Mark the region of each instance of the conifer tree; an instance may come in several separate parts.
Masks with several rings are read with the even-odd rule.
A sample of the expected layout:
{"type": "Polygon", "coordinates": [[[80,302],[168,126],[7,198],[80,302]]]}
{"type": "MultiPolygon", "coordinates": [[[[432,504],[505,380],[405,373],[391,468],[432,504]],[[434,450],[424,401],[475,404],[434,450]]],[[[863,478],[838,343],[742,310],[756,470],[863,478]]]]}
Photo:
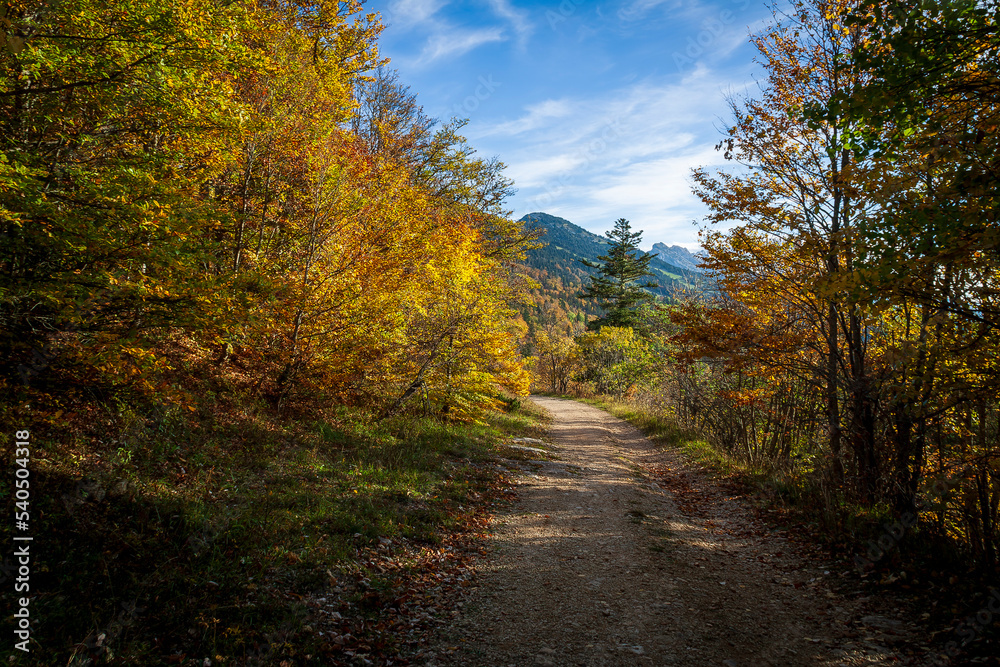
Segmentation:
{"type": "Polygon", "coordinates": [[[611,241],[608,253],[598,257],[599,262],[580,260],[585,265],[599,270],[599,274],[591,277],[591,281],[578,296],[585,299],[594,299],[605,315],[587,324],[589,330],[599,330],[601,326],[632,327],[638,320],[638,314],[642,305],[652,302],[655,297],[645,289],[657,285],[642,278],[654,275],[647,266],[655,255],[640,251],[638,245],[641,239],[642,231],[632,232],[629,220],[622,218],[616,220],[614,229],[605,234],[611,241]]]}

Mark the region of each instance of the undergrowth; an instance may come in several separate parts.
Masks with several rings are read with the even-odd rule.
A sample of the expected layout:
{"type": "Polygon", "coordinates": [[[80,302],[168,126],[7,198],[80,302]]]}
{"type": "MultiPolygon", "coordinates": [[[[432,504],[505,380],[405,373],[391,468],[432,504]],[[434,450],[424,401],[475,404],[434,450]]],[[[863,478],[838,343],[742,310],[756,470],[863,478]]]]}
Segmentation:
{"type": "MultiPolygon", "coordinates": [[[[375,645],[364,633],[383,605],[377,594],[419,574],[421,554],[451,547],[454,536],[481,530],[491,505],[499,500],[495,451],[509,435],[539,435],[542,416],[526,403],[507,398],[505,411],[487,412],[478,422],[460,423],[430,417],[400,416],[380,421],[365,409],[340,406],[296,416],[282,416],[265,403],[244,397],[203,395],[191,411],[122,400],[76,402],[66,414],[30,404],[14,405],[8,415],[32,429],[30,610],[32,622],[30,654],[14,650],[11,665],[266,665],[349,664],[355,654],[347,643],[388,654],[403,651],[401,646],[375,645]],[[313,630],[308,599],[329,595],[356,610],[354,635],[335,646],[313,630]],[[367,553],[395,544],[392,578],[367,553]]],[[[1,576],[4,609],[16,609],[9,562],[1,576]]],[[[13,505],[12,473],[0,488],[13,505]]]]}

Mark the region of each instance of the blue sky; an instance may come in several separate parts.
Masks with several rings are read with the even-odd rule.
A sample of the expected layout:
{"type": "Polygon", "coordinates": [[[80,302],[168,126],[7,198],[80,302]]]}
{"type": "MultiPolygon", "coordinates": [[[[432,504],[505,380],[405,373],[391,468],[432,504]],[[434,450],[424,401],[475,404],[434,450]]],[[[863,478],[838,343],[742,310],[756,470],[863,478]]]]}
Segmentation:
{"type": "Polygon", "coordinates": [[[770,22],[771,13],[761,0],[641,0],[529,2],[525,0],[369,0],[368,9],[381,12],[387,25],[380,48],[430,116],[445,119],[456,116],[470,119],[463,133],[480,153],[504,160],[519,192],[508,202],[516,217],[538,210],[561,216],[596,233],[605,233],[619,216],[630,219],[634,229],[642,229],[645,248],[658,241],[697,249],[697,228],[706,209],[691,192],[690,168],[723,164],[714,148],[729,117],[726,95],[754,92],[759,71],[748,36],[770,22]]]}

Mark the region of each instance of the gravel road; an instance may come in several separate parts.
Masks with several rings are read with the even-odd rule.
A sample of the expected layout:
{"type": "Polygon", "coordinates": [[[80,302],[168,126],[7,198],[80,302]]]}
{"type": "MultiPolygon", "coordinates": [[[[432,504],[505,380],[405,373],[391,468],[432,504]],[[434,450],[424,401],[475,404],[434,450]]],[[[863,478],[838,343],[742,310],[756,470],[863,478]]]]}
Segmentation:
{"type": "Polygon", "coordinates": [[[623,665],[756,667],[918,664],[911,649],[921,642],[905,613],[877,607],[882,601],[854,596],[850,601],[834,592],[839,574],[802,555],[784,532],[765,525],[743,499],[735,498],[678,454],[658,448],[628,424],[599,409],[568,400],[535,397],[555,418],[544,444],[556,460],[523,463],[516,504],[500,517],[492,555],[479,565],[478,586],[465,600],[440,649],[429,655],[429,663],[486,666],[563,665],[600,666],[623,665]]]}

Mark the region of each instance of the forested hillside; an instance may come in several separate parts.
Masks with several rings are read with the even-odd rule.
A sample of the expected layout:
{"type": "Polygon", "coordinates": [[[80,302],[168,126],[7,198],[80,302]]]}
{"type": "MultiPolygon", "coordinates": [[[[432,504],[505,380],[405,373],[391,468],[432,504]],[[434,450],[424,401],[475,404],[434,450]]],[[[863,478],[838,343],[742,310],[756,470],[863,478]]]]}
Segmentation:
{"type": "Polygon", "coordinates": [[[509,416],[529,384],[517,347],[521,329],[514,317],[526,285],[516,266],[532,238],[503,209],[511,187],[498,160],[478,156],[460,134],[461,123],[429,119],[379,55],[380,17],[357,2],[78,1],[66,3],[8,3],[0,7],[0,408],[6,460],[13,465],[17,432],[18,500],[14,507],[13,471],[0,481],[19,535],[39,546],[25,587],[3,586],[4,609],[25,608],[13,664],[178,664],[182,661],[277,665],[306,659],[339,665],[359,648],[387,656],[404,649],[396,632],[366,628],[357,581],[375,582],[387,593],[413,574],[369,572],[361,554],[388,539],[412,562],[429,562],[428,547],[475,527],[495,476],[451,473],[484,458],[502,431],[523,423],[509,416]],[[329,622],[301,600],[319,591],[343,620],[314,636],[309,623],[329,622]]]}
{"type": "MultiPolygon", "coordinates": [[[[607,253],[610,241],[604,236],[592,233],[562,218],[544,213],[531,213],[522,217],[520,222],[530,229],[539,230],[539,247],[528,250],[524,262],[527,274],[538,283],[540,287],[530,290],[534,305],[521,307],[522,315],[532,329],[539,323],[562,322],[562,328],[567,331],[581,331],[588,320],[600,314],[600,310],[593,301],[581,299],[577,296],[597,270],[583,264],[581,260],[596,261],[598,256],[607,253]]],[[[658,285],[649,291],[667,302],[700,291],[706,282],[697,270],[675,266],[654,257],[650,263],[652,279],[658,285]]]]}

